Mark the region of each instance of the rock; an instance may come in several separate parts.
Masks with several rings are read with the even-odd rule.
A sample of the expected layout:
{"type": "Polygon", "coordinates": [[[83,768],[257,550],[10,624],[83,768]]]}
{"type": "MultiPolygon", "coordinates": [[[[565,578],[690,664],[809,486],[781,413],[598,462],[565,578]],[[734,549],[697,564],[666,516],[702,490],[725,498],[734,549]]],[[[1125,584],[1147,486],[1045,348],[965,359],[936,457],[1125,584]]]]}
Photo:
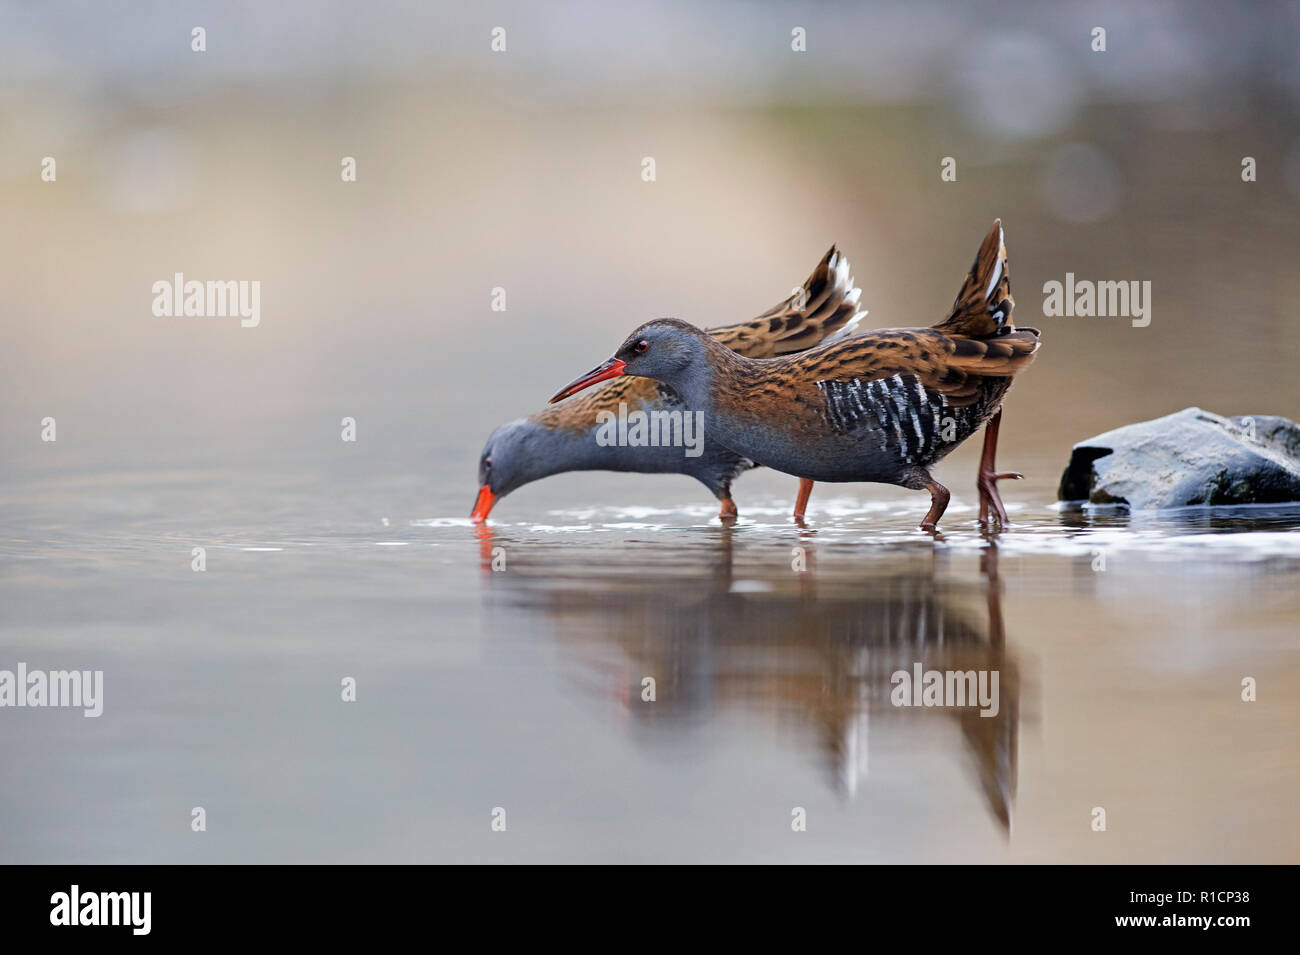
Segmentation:
{"type": "Polygon", "coordinates": [[[1061,480],[1058,495],[1061,500],[1128,505],[1131,509],[1152,509],[1184,506],[1300,502],[1300,426],[1287,418],[1272,416],[1225,417],[1192,407],[1164,417],[1119,428],[1076,444],[1061,480]]]}

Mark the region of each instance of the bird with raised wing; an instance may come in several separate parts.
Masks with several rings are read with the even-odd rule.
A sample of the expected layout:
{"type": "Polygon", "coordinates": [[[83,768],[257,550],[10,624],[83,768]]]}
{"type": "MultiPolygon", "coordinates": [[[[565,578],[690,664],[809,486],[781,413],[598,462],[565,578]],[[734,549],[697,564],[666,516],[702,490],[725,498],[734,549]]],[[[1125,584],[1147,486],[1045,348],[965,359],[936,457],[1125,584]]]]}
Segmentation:
{"type": "Polygon", "coordinates": [[[948,505],[951,493],[934,479],[929,469],[985,424],[985,442],[977,479],[981,522],[1008,523],[996,481],[1021,475],[996,471],[995,456],[1002,404],[1014,377],[1031,363],[1040,344],[1037,329],[1015,328],[1004,232],[999,219],[985,238],[948,316],[934,327],[882,329],[822,345],[802,353],[759,360],[732,352],[692,325],[672,318],[653,321],[636,328],[610,359],[562,389],[551,401],[560,401],[598,383],[625,376],[650,377],[666,384],[691,408],[703,410],[710,440],[757,464],[815,482],[876,482],[929,491],[932,501],[921,527],[933,531],[948,505]]]}
{"type": "MultiPolygon", "coordinates": [[[[620,415],[662,416],[665,421],[693,410],[674,390],[645,376],[610,382],[589,393],[501,426],[488,438],[479,461],[479,490],[470,519],[484,522],[499,499],[534,480],[563,472],[597,470],[648,473],[680,473],[696,478],[720,500],[720,518],[737,516],[730,486],[737,476],[755,466],[753,461],[722,446],[706,433],[697,452],[688,456],[679,444],[610,442],[607,424],[620,415]]],[[[861,291],[854,286],[849,262],[832,246],[803,285],[782,302],[750,321],[702,332],[721,349],[755,360],[796,353],[822,343],[852,336],[865,312],[858,308],[861,291]]],[[[796,517],[802,517],[812,483],[801,481],[796,517]]]]}

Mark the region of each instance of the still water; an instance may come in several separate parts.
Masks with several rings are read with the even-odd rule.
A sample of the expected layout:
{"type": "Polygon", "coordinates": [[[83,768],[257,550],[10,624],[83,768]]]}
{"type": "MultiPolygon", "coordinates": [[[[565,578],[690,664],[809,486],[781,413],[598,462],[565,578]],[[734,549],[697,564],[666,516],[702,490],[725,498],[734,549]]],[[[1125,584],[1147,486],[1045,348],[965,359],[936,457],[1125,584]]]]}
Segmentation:
{"type": "Polygon", "coordinates": [[[8,489],[0,529],[0,668],[102,669],[105,712],[27,708],[0,710],[0,862],[468,861],[1297,862],[1300,508],[1250,508],[1143,515],[1057,509],[1049,479],[1004,488],[1014,527],[992,540],[973,526],[975,495],[959,486],[938,538],[916,531],[924,495],[849,486],[818,487],[806,528],[789,523],[792,480],[768,473],[739,484],[740,522],[721,527],[710,499],[684,480],[570,475],[503,501],[489,530],[468,524],[472,485],[449,485],[430,498],[420,477],[317,488],[209,471],[68,477],[8,489]],[[998,673],[996,714],[970,707],[894,706],[892,674],[921,668],[998,673]],[[1257,702],[1241,701],[1245,677],[1257,681],[1257,702]],[[204,807],[207,831],[191,831],[193,808],[204,807]],[[356,680],[356,702],[341,700],[344,679],[356,680]],[[1106,832],[1092,830],[1096,807],[1106,810],[1106,832]],[[806,831],[791,830],[797,808],[806,814],[806,831]],[[201,545],[207,570],[191,569],[201,545]],[[498,807],[507,831],[491,829],[498,807]]]}

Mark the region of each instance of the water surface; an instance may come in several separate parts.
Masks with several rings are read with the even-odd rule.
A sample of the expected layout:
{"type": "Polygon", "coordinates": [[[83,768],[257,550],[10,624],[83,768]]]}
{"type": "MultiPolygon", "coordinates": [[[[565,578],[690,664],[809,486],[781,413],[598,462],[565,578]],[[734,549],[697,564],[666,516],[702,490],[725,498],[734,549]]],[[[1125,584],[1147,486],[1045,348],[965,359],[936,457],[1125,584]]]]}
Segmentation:
{"type": "Polygon", "coordinates": [[[420,478],[319,487],[212,472],[102,475],[13,488],[0,527],[0,667],[103,669],[106,706],[98,720],[67,710],[7,710],[0,725],[0,858],[7,862],[462,861],[1296,861],[1300,508],[1197,509],[1148,515],[1057,509],[1047,480],[1006,489],[1014,527],[992,539],[974,527],[974,496],[959,489],[940,536],[915,530],[925,496],[869,487],[819,487],[806,528],[789,523],[785,477],[748,475],[738,489],[742,520],[722,527],[707,496],[686,481],[633,478],[640,504],[624,506],[631,483],[604,474],[545,483],[502,502],[490,529],[469,526],[470,487],[445,488],[431,513],[420,478]],[[891,673],[921,663],[925,668],[998,671],[999,711],[893,706],[891,673]],[[208,832],[190,832],[192,807],[207,810],[208,832]],[[1241,680],[1256,678],[1260,700],[1242,703],[1241,680]],[[1091,831],[1092,809],[1105,807],[1109,831],[1091,831]],[[207,571],[192,571],[192,547],[206,547],[207,571]],[[341,701],[343,678],[357,680],[357,702],[341,701]],[[491,831],[493,808],[506,809],[507,832],[491,831]],[[807,832],[790,830],[795,807],[807,811],[807,832]],[[655,701],[642,700],[645,678],[654,679],[655,701]]]}

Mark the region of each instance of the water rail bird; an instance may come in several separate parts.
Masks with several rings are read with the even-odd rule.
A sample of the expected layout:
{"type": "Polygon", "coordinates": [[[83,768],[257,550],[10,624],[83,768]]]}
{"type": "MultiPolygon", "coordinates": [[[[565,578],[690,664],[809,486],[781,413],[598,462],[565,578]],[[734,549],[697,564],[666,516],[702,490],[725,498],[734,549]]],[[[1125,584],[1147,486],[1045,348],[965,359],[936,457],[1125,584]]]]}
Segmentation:
{"type": "Polygon", "coordinates": [[[1021,475],[996,471],[995,456],[1002,404],[1014,376],[1030,364],[1040,344],[1037,329],[1015,328],[1004,232],[998,219],[982,243],[948,316],[933,327],[881,329],[827,343],[801,353],[759,360],[734,352],[690,324],[674,319],[655,320],[638,327],[606,362],[564,387],[551,401],[560,401],[603,381],[629,376],[654,378],[674,390],[688,407],[703,410],[710,440],[759,465],[815,482],[874,482],[930,491],[931,506],[920,526],[934,531],[948,504],[951,493],[930,474],[930,468],[981,427],[987,425],[977,480],[981,523],[1008,523],[996,481],[1021,475]]]}
{"type": "MultiPolygon", "coordinates": [[[[486,442],[479,461],[479,490],[470,519],[484,522],[498,500],[527,483],[561,472],[595,470],[649,473],[681,473],[700,480],[720,501],[720,517],[733,518],[738,513],[731,496],[731,483],[740,474],[755,466],[752,460],[731,451],[704,435],[700,454],[688,457],[681,446],[669,444],[638,445],[601,440],[602,422],[618,417],[621,405],[628,415],[670,415],[691,410],[672,389],[646,377],[628,377],[497,428],[486,442]]],[[[861,290],[854,287],[850,264],[833,245],[806,281],[785,300],[750,321],[705,332],[720,347],[753,360],[800,352],[819,344],[853,335],[864,313],[858,307],[861,290]]],[[[796,517],[802,517],[812,482],[801,481],[796,517]]]]}

